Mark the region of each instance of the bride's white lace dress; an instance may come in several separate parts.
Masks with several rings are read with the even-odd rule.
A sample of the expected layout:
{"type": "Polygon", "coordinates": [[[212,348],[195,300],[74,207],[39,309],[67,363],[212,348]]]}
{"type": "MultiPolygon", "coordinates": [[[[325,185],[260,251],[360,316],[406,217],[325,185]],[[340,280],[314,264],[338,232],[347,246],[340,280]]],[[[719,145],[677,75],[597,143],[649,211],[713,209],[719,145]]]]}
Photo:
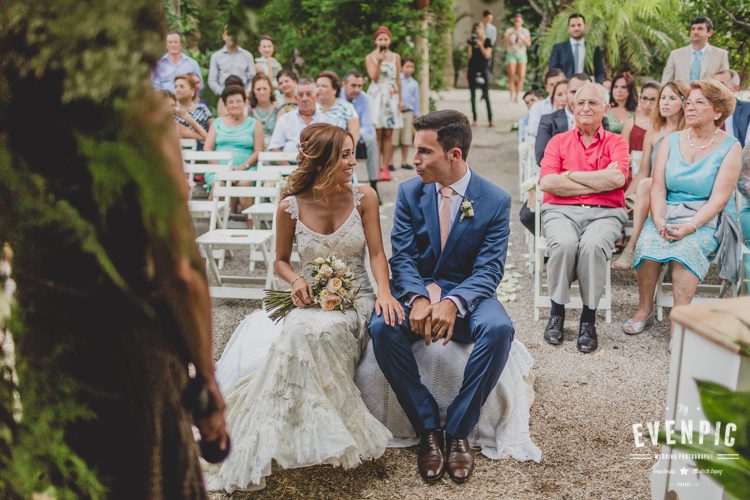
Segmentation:
{"type": "Polygon", "coordinates": [[[288,212],[296,222],[295,237],[304,275],[309,279],[309,263],[318,257],[333,254],[344,261],[358,277],[359,290],[354,310],[327,312],[315,307],[292,310],[280,326],[272,324],[262,311],[254,313],[244,320],[233,334],[217,366],[217,378],[225,394],[227,427],[233,441],[231,455],[221,465],[206,467],[206,483],[209,490],[234,490],[264,486],[264,477],[271,475],[273,462],[284,469],[326,464],[349,468],[359,465],[362,460],[381,457],[392,435],[368,410],[354,381],[356,367],[368,336],[367,325],[374,306],[374,296],[364,263],[366,244],[362,221],[358,209],[360,194],[354,187],[352,211],[344,223],[330,235],[319,234],[306,227],[299,219],[299,208],[295,197],[287,197],[288,212]]]}

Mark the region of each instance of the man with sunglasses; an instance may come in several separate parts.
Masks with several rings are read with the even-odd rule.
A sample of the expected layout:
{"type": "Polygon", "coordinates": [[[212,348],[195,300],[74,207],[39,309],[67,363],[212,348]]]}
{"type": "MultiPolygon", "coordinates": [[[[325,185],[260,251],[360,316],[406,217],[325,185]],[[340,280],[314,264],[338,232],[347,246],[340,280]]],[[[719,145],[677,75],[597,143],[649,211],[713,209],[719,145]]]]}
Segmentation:
{"type": "Polygon", "coordinates": [[[552,137],[545,150],[541,165],[539,187],[544,193],[541,218],[542,230],[548,249],[547,273],[551,306],[550,318],[544,332],[545,341],[554,345],[562,343],[566,302],[570,301],[570,284],[578,279],[583,306],[579,329],[577,347],[580,352],[587,353],[595,351],[599,345],[595,324],[597,306],[604,291],[607,264],[627,219],[624,194],[629,178],[629,157],[627,141],[619,135],[605,130],[601,124],[608,109],[609,93],[601,84],[585,83],[575,94],[573,105],[575,128],[552,137]]]}

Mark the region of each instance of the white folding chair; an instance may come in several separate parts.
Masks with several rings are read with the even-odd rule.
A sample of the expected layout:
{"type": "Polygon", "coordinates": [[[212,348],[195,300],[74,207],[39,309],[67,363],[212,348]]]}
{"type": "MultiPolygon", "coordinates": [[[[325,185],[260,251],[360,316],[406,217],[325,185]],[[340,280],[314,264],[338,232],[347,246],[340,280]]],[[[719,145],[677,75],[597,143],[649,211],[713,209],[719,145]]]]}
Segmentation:
{"type": "MultiPolygon", "coordinates": [[[[538,321],[540,316],[540,309],[545,308],[551,308],[548,286],[543,279],[545,267],[545,259],[548,250],[546,241],[542,235],[541,226],[541,212],[543,193],[537,185],[535,196],[535,235],[534,239],[535,245],[534,258],[534,319],[538,321]]],[[[611,258],[607,260],[605,273],[605,293],[600,299],[597,310],[604,310],[606,323],[610,324],[612,320],[612,298],[611,275],[611,258]]],[[[566,308],[579,309],[584,308],[581,295],[571,297],[570,303],[566,304],[566,308]]],[[[579,288],[577,282],[570,288],[579,288]]]]}
{"type": "MultiPolygon", "coordinates": [[[[220,172],[225,172],[231,170],[232,162],[232,153],[224,151],[220,152],[208,151],[183,151],[183,169],[188,177],[188,181],[191,185],[188,206],[193,219],[208,218],[214,208],[214,201],[203,199],[193,199],[195,179],[195,176],[210,173],[216,174],[220,172]]],[[[228,216],[229,204],[224,199],[216,208],[220,211],[221,216],[219,220],[225,221],[228,216]]]]}
{"type": "Polygon", "coordinates": [[[193,151],[197,150],[197,140],[192,138],[181,138],[180,140],[180,144],[181,148],[183,151],[188,150],[193,151]]]}
{"type": "MultiPolygon", "coordinates": [[[[210,286],[211,297],[222,298],[259,299],[263,298],[263,288],[270,287],[272,274],[268,271],[273,266],[272,244],[274,231],[265,229],[227,229],[218,227],[219,212],[218,208],[212,212],[208,232],[198,237],[195,241],[203,251],[205,256],[213,256],[215,250],[247,250],[249,258],[249,274],[244,276],[234,276],[222,275],[214,258],[207,257],[207,272],[211,281],[215,282],[217,286],[210,286]],[[266,267],[265,276],[252,276],[257,261],[263,262],[266,267]],[[231,286],[236,284],[251,285],[256,286],[231,286]]],[[[214,190],[214,203],[217,207],[219,199],[246,198],[270,198],[274,200],[278,199],[278,188],[258,186],[234,186],[231,182],[242,181],[260,182],[263,178],[256,172],[248,171],[217,172],[214,190]]]]}

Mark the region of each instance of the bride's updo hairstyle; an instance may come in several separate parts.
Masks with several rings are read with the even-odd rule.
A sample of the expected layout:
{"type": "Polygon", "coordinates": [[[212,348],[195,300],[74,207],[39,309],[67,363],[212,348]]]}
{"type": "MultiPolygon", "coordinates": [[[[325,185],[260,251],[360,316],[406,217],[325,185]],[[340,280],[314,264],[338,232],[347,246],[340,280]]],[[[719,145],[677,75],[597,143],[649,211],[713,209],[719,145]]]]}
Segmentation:
{"type": "Polygon", "coordinates": [[[329,190],[333,187],[333,177],[341,156],[347,135],[354,142],[351,134],[339,127],[322,123],[317,123],[305,127],[300,136],[299,153],[297,157],[298,167],[289,177],[286,188],[281,194],[282,199],[288,196],[295,195],[312,188],[314,199],[320,199],[329,190]]]}

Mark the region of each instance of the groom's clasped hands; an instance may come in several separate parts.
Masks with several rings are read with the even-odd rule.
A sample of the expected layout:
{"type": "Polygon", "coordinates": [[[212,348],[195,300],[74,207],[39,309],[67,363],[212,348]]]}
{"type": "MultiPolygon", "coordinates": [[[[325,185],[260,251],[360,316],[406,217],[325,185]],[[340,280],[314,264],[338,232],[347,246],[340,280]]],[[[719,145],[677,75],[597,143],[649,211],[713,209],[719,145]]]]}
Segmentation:
{"type": "Polygon", "coordinates": [[[426,345],[444,338],[443,346],[447,345],[450,341],[453,335],[453,330],[457,314],[457,308],[453,301],[449,300],[443,300],[432,305],[427,298],[419,296],[412,302],[412,309],[409,318],[409,325],[411,330],[420,336],[424,337],[426,345]]]}

